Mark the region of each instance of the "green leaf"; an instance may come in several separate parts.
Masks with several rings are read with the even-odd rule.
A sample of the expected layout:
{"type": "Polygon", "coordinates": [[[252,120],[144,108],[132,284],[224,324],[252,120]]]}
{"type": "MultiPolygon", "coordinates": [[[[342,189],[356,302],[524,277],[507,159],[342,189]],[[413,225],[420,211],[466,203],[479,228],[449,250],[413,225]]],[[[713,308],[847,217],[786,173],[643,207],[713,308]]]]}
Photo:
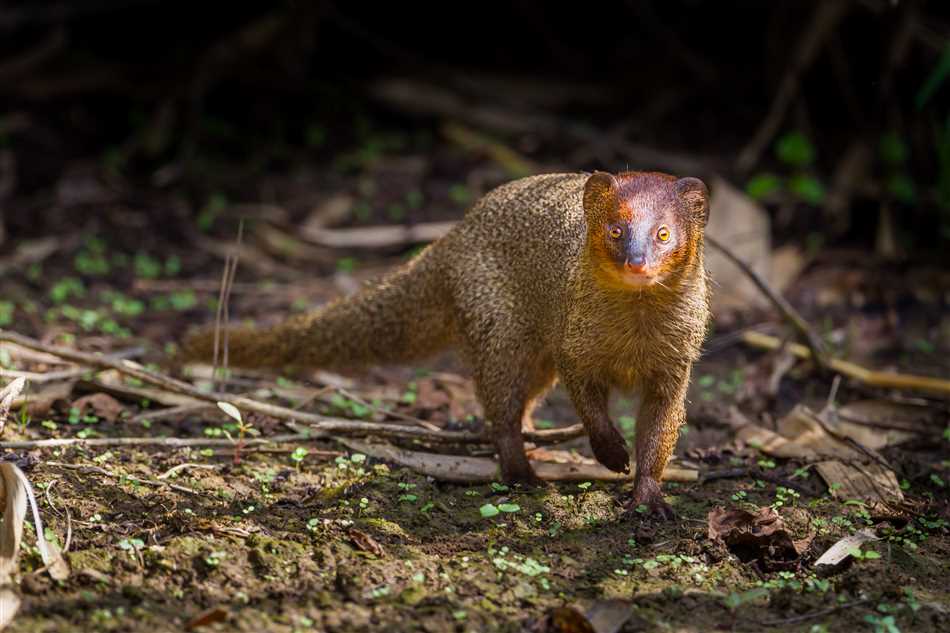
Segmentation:
{"type": "Polygon", "coordinates": [[[520,506],[518,504],[508,503],[497,505],[497,509],[502,512],[509,513],[515,513],[521,510],[520,506]]]}
{"type": "Polygon", "coordinates": [[[754,199],[759,200],[767,198],[781,189],[781,180],[775,174],[767,173],[755,175],[746,185],[746,193],[754,199]]]}
{"type": "Polygon", "coordinates": [[[493,504],[489,503],[480,507],[479,511],[483,518],[490,518],[495,516],[500,513],[500,509],[493,504]]]}
{"type": "Polygon", "coordinates": [[[776,153],[779,159],[785,164],[801,168],[806,167],[812,164],[815,158],[815,151],[814,147],[807,137],[799,132],[790,132],[779,138],[776,145],[776,153]]]}
{"type": "Polygon", "coordinates": [[[917,199],[915,184],[907,174],[899,173],[891,176],[887,183],[887,188],[890,194],[899,201],[906,204],[914,204],[917,199]]]}
{"type": "Polygon", "coordinates": [[[813,205],[819,205],[824,201],[826,194],[825,188],[820,181],[811,176],[803,175],[798,175],[789,179],[788,184],[788,188],[803,201],[813,205]]]}
{"type": "Polygon", "coordinates": [[[950,72],[950,43],[945,48],[937,65],[931,73],[918,93],[916,97],[916,107],[921,110],[940,87],[950,72]]]}
{"type": "Polygon", "coordinates": [[[879,154],[882,161],[893,166],[899,166],[906,162],[909,153],[906,145],[901,137],[895,132],[890,132],[881,137],[879,148],[879,154]]]}

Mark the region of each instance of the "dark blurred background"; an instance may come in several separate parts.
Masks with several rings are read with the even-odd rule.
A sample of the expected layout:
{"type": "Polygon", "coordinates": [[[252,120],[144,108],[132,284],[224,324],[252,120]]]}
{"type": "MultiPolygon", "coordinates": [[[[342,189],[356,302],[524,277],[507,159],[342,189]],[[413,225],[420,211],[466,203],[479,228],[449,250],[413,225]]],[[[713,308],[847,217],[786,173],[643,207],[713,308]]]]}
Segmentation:
{"type": "Polygon", "coordinates": [[[813,251],[835,246],[872,251],[887,261],[919,257],[939,261],[950,242],[950,18],[944,2],[882,0],[803,2],[624,2],[563,5],[525,0],[508,3],[444,4],[309,2],[208,3],[137,0],[92,0],[85,2],[4,2],[0,11],[0,206],[6,252],[21,239],[95,231],[135,246],[162,236],[194,242],[196,232],[233,237],[236,216],[292,228],[308,218],[328,194],[344,192],[351,202],[331,224],[353,226],[457,218],[470,201],[493,185],[534,170],[655,169],[722,178],[766,207],[775,244],[792,242],[813,251]]]}
{"type": "Polygon", "coordinates": [[[48,195],[79,160],[115,187],[147,197],[152,190],[179,186],[194,215],[215,190],[238,202],[261,199],[254,179],[311,165],[340,177],[359,172],[380,155],[436,152],[426,174],[449,172],[462,181],[472,159],[441,126],[452,122],[499,140],[540,166],[564,169],[654,168],[721,173],[776,209],[793,199],[796,208],[782,220],[802,230],[829,225],[825,238],[875,242],[879,206],[885,198],[899,215],[897,239],[932,248],[950,241],[950,136],[947,105],[950,25],[943,2],[624,2],[571,5],[526,1],[472,5],[332,2],[215,3],[92,0],[85,2],[5,2],[0,10],[0,131],[4,223],[12,237],[42,234],[61,220],[48,195]]]}

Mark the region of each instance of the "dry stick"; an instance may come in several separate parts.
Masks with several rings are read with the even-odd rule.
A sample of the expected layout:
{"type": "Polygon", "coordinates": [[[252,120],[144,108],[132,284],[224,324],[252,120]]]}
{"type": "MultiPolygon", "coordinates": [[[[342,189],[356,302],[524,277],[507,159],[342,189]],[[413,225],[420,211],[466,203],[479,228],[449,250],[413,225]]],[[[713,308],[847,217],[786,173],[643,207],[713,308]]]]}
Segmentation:
{"type": "Polygon", "coordinates": [[[730,249],[708,235],[704,238],[708,243],[722,253],[746,274],[782,315],[805,340],[817,365],[823,370],[827,370],[829,366],[825,356],[821,340],[808,323],[789,302],[776,291],[771,286],[765,279],[746,262],[739,257],[730,249]]]}
{"type": "MultiPolygon", "coordinates": [[[[71,447],[108,447],[131,446],[153,446],[176,449],[182,448],[217,447],[234,447],[235,440],[219,438],[138,437],[116,437],[114,438],[57,438],[38,440],[6,441],[0,443],[0,449],[25,449],[71,447]]],[[[294,434],[276,435],[264,438],[252,438],[243,440],[245,445],[259,445],[297,443],[312,441],[326,437],[321,433],[296,433],[294,434]]]]}
{"type": "MultiPolygon", "coordinates": [[[[238,408],[283,420],[294,420],[307,424],[313,431],[352,435],[375,435],[398,438],[450,443],[492,443],[491,438],[483,434],[464,431],[437,431],[405,425],[365,422],[325,416],[295,410],[243,397],[225,393],[203,391],[190,384],[144,367],[129,360],[115,360],[99,354],[91,354],[64,347],[43,344],[40,341],[0,328],[0,341],[12,342],[27,348],[45,352],[61,358],[92,366],[115,370],[171,392],[179,393],[212,403],[227,402],[238,408]]],[[[582,424],[562,428],[524,432],[525,440],[536,443],[556,443],[575,438],[583,434],[582,424]]]]}
{"type": "Polygon", "coordinates": [[[392,416],[397,418],[431,430],[439,430],[439,427],[431,423],[416,417],[396,411],[386,410],[380,407],[375,406],[350,392],[342,388],[334,389],[341,395],[359,404],[379,413],[392,416]]]}
{"type": "Polygon", "coordinates": [[[736,163],[737,170],[744,173],[751,169],[758,161],[762,153],[772,140],[785,118],[785,114],[799,90],[801,76],[815,60],[826,39],[846,14],[849,3],[839,0],[827,0],[819,3],[806,29],[789,67],[786,71],[768,114],[761,124],[751,140],[741,152],[736,163]]]}
{"type": "Polygon", "coordinates": [[[234,248],[227,254],[221,280],[214,332],[214,343],[212,373],[212,381],[216,388],[221,389],[221,384],[217,382],[219,354],[222,347],[222,330],[223,332],[223,369],[225,374],[228,366],[229,308],[229,300],[236,270],[243,232],[243,219],[239,224],[237,239],[234,248]]]}
{"type": "Polygon", "coordinates": [[[854,602],[838,605],[825,609],[783,619],[759,622],[761,625],[770,627],[775,626],[782,626],[801,622],[831,614],[838,611],[866,604],[869,600],[863,599],[854,602]]]}
{"type": "MultiPolygon", "coordinates": [[[[80,378],[90,373],[90,369],[86,367],[74,367],[72,368],[48,372],[36,372],[0,369],[0,377],[25,377],[32,385],[68,380],[75,378],[80,378]]],[[[145,350],[143,346],[137,346],[108,354],[116,359],[129,359],[138,357],[144,354],[145,350]]]]}
{"type": "Polygon", "coordinates": [[[229,309],[230,297],[234,281],[239,260],[240,248],[243,236],[243,228],[244,224],[243,218],[239,221],[238,234],[236,240],[234,253],[231,259],[231,266],[230,271],[227,275],[225,285],[223,289],[224,311],[223,372],[226,376],[229,365],[229,334],[230,316],[229,309]]]}
{"type": "MultiPolygon", "coordinates": [[[[895,389],[903,389],[928,392],[947,398],[950,394],[950,380],[941,379],[932,377],[883,371],[870,370],[855,363],[835,358],[830,358],[827,365],[832,371],[872,387],[895,389]]],[[[756,331],[748,331],[743,334],[742,340],[749,345],[763,349],[774,350],[779,349],[784,343],[779,339],[756,331]]],[[[787,343],[787,350],[797,357],[806,360],[812,358],[812,352],[808,347],[795,343],[787,343]]]]}
{"type": "Polygon", "coordinates": [[[89,473],[93,473],[118,479],[124,478],[132,482],[158,487],[165,487],[189,494],[196,495],[202,494],[197,491],[171,482],[139,478],[134,476],[118,474],[97,466],[47,461],[44,465],[73,470],[79,470],[89,473]]]}

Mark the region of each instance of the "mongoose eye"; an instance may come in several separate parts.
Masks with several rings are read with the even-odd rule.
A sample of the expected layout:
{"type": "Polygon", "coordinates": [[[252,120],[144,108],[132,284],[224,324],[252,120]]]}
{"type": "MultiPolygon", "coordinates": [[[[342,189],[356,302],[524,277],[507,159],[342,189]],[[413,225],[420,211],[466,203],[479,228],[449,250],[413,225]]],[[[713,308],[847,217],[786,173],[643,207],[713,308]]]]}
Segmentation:
{"type": "Polygon", "coordinates": [[[669,241],[671,235],[669,229],[664,225],[659,228],[657,232],[657,239],[662,242],[666,242],[669,241]]]}
{"type": "Polygon", "coordinates": [[[609,229],[609,233],[610,237],[614,239],[618,239],[622,237],[623,233],[622,228],[614,226],[609,229]]]}

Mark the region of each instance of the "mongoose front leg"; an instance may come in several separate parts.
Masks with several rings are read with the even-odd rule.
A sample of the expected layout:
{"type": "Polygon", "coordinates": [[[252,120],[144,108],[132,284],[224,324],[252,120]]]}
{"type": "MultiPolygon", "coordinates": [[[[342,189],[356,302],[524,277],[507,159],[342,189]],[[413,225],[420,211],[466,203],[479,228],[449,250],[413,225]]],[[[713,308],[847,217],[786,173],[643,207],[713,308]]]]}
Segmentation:
{"type": "Polygon", "coordinates": [[[609,388],[607,384],[562,374],[564,384],[572,400],[577,414],[588,433],[592,450],[597,460],[609,469],[616,472],[629,472],[629,456],[624,438],[615,427],[608,414],[608,402],[609,388]]]}
{"type": "Polygon", "coordinates": [[[667,519],[675,518],[672,509],[663,499],[660,483],[663,472],[676,444],[679,428],[685,420],[685,398],[689,377],[689,366],[672,373],[645,377],[636,431],[636,469],[633,496],[628,505],[631,510],[643,504],[651,511],[667,519]]]}

